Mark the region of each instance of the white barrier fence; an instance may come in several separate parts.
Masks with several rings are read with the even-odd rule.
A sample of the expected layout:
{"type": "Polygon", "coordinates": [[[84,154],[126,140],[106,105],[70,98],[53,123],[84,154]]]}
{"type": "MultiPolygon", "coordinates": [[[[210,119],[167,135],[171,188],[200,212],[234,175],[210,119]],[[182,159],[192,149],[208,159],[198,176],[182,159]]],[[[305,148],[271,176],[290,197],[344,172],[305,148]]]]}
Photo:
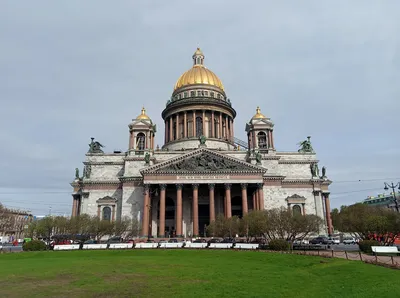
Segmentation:
{"type": "Polygon", "coordinates": [[[234,248],[239,249],[247,249],[254,250],[259,248],[259,244],[243,243],[237,243],[234,248]]]}
{"type": "Polygon", "coordinates": [[[133,247],[133,243],[112,243],[109,245],[109,249],[132,249],[133,247]]]}
{"type": "Polygon", "coordinates": [[[210,243],[209,248],[220,249],[228,249],[232,248],[233,244],[231,243],[210,243]]]}
{"type": "Polygon", "coordinates": [[[184,247],[185,248],[203,249],[207,247],[207,243],[192,243],[188,242],[190,243],[186,243],[184,247]]]}
{"type": "MultiPolygon", "coordinates": [[[[158,248],[167,249],[176,248],[174,249],[182,248],[203,249],[207,248],[214,249],[232,249],[255,250],[259,248],[259,244],[245,243],[238,243],[234,245],[233,243],[210,243],[208,246],[208,243],[193,243],[189,242],[185,243],[181,242],[173,243],[141,243],[143,242],[135,244],[131,243],[92,244],[83,244],[82,249],[85,250],[108,249],[130,249],[134,248],[143,249],[154,249],[158,248]]],[[[79,250],[80,246],[79,244],[72,244],[68,245],[55,245],[53,250],[79,250]]]]}
{"type": "Polygon", "coordinates": [[[135,248],[141,248],[145,249],[150,248],[156,248],[158,247],[158,243],[137,243],[135,246],[135,248]]]}
{"type": "Polygon", "coordinates": [[[54,246],[54,250],[79,250],[80,246],[79,244],[72,244],[70,245],[56,245],[54,246]]]}
{"type": "Polygon", "coordinates": [[[159,246],[161,248],[182,248],[183,244],[183,242],[172,243],[168,243],[166,242],[164,243],[160,243],[159,246]]]}
{"type": "Polygon", "coordinates": [[[82,249],[86,250],[93,249],[107,249],[107,244],[84,244],[82,248],[82,249]]]}

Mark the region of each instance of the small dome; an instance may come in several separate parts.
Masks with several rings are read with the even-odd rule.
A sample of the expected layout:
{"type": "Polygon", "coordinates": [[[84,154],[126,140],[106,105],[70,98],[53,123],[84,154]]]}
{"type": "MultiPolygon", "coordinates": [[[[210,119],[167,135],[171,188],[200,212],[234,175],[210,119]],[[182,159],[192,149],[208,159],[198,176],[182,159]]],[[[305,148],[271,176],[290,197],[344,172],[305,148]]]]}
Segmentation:
{"type": "Polygon", "coordinates": [[[260,108],[258,107],[257,106],[256,113],[252,118],[253,119],[263,119],[268,118],[262,114],[260,108]]]}
{"type": "Polygon", "coordinates": [[[177,81],[174,87],[174,91],[185,86],[198,84],[209,85],[217,87],[223,91],[224,89],[223,85],[221,81],[218,76],[204,66],[204,55],[200,49],[201,48],[197,48],[196,52],[192,56],[194,62],[193,67],[181,75],[177,81]]]}
{"type": "Polygon", "coordinates": [[[136,117],[136,120],[150,120],[150,118],[146,113],[146,111],[144,107],[143,107],[140,115],[136,117]]]}

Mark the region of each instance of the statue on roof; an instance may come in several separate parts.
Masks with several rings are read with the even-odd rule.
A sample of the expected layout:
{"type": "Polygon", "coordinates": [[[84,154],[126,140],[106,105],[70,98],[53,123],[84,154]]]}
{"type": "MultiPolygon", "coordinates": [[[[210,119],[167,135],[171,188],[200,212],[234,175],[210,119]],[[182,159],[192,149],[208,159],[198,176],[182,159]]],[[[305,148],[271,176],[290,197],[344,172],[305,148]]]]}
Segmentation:
{"type": "Polygon", "coordinates": [[[104,153],[102,149],[100,148],[105,147],[102,144],[97,141],[94,141],[94,140],[93,136],[91,139],[91,143],[89,144],[89,148],[88,153],[104,153]]]}
{"type": "Polygon", "coordinates": [[[256,161],[257,164],[261,164],[262,157],[261,153],[257,150],[255,153],[255,157],[256,161]]]}
{"type": "Polygon", "coordinates": [[[313,179],[315,177],[319,177],[319,171],[318,164],[316,163],[312,163],[314,164],[310,164],[310,168],[313,179]]]}
{"type": "Polygon", "coordinates": [[[146,164],[147,166],[150,162],[150,156],[149,152],[146,152],[144,158],[146,164]]]}
{"type": "Polygon", "coordinates": [[[326,168],[324,165],[322,168],[322,174],[321,178],[323,179],[327,178],[326,173],[326,168]]]}
{"type": "Polygon", "coordinates": [[[77,167],[75,170],[75,179],[80,179],[79,176],[79,170],[77,167]]]}
{"type": "Polygon", "coordinates": [[[312,137],[308,136],[307,139],[297,144],[301,147],[300,148],[298,151],[300,153],[314,153],[313,147],[312,147],[310,139],[312,137]]]}
{"type": "Polygon", "coordinates": [[[202,135],[199,137],[200,145],[200,146],[204,147],[207,139],[206,138],[204,135],[202,135]]]}

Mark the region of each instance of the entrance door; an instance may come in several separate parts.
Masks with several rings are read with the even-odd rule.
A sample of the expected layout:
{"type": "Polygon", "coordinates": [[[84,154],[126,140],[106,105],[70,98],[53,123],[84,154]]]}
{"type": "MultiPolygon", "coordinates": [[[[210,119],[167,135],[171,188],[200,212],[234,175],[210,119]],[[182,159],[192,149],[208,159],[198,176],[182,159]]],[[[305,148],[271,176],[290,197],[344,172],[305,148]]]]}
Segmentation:
{"type": "Polygon", "coordinates": [[[206,227],[209,223],[210,216],[209,211],[209,205],[200,205],[198,206],[199,222],[199,236],[204,237],[205,235],[205,229],[206,227]]]}

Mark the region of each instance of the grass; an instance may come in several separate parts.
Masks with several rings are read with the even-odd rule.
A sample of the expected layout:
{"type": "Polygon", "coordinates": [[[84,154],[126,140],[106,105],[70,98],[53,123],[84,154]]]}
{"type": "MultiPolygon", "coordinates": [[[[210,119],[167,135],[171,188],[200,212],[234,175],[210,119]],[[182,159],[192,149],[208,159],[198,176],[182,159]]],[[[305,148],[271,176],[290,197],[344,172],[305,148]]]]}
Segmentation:
{"type": "Polygon", "coordinates": [[[129,250],[125,251],[84,251],[13,253],[0,255],[0,297],[182,297],[336,297],[396,297],[400,291],[400,271],[353,261],[274,253],[232,251],[182,250],[129,250]]]}

